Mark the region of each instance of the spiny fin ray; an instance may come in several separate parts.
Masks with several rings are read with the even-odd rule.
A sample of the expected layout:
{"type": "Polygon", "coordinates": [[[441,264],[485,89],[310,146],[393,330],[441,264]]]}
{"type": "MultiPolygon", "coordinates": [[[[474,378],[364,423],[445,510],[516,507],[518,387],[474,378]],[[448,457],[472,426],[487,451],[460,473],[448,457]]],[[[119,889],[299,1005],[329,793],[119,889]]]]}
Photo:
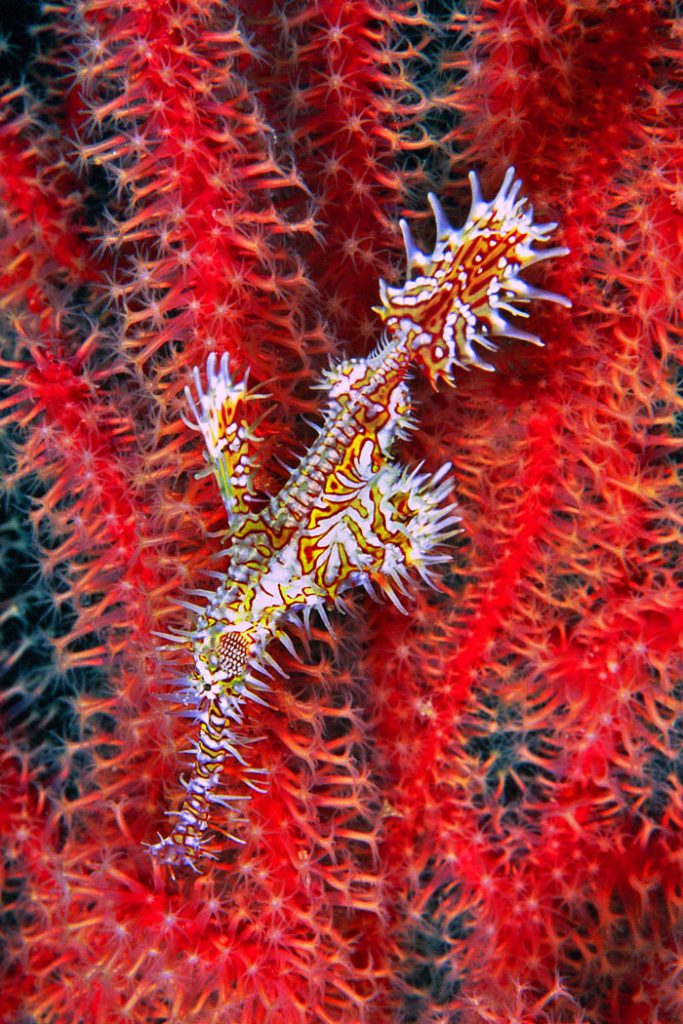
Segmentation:
{"type": "Polygon", "coordinates": [[[207,467],[198,473],[198,477],[209,472],[213,474],[229,516],[248,512],[250,499],[255,495],[253,481],[255,448],[258,441],[245,416],[245,406],[248,401],[266,396],[249,392],[247,388],[247,376],[238,381],[232,377],[227,354],[223,354],[217,368],[216,353],[211,353],[207,360],[205,389],[198,368],[193,371],[194,390],[187,386],[184,392],[194,420],[184,420],[190,427],[201,432],[205,443],[207,467]]]}

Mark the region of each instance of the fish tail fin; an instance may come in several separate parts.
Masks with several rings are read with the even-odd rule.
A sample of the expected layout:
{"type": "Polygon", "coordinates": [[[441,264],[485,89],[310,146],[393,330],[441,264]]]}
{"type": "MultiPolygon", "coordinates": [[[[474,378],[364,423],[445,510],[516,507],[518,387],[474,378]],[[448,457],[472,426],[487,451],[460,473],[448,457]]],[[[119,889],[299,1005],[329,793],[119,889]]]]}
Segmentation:
{"type": "Polygon", "coordinates": [[[452,385],[455,367],[477,367],[488,370],[495,368],[481,356],[479,349],[496,351],[498,338],[507,337],[542,345],[541,338],[519,327],[519,320],[528,317],[527,303],[538,298],[570,307],[571,303],[565,296],[530,285],[520,275],[534,264],[569,253],[565,247],[534,248],[535,243],[546,242],[557,225],[553,223],[536,224],[526,198],[520,195],[521,181],[515,178],[514,168],[509,168],[497,194],[490,202],[483,200],[476,174],[471,172],[472,203],[464,226],[458,229],[451,226],[436,196],[428,195],[436,223],[436,243],[431,254],[419,250],[405,221],[401,221],[406,250],[408,274],[406,282],[397,288],[380,281],[381,306],[376,308],[384,323],[388,338],[404,336],[413,361],[421,367],[434,387],[442,379],[452,385]]]}

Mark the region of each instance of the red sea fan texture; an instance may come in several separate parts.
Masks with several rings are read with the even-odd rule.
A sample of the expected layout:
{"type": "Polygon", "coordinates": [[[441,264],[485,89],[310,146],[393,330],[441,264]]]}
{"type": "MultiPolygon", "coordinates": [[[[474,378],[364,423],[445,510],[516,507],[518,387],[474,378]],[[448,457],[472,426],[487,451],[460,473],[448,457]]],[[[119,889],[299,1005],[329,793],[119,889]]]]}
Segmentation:
{"type": "MultiPolygon", "coordinates": [[[[2,1024],[354,1024],[358,1022],[672,1024],[683,1017],[683,731],[680,466],[680,255],[683,230],[681,20],[674,5],[643,0],[514,0],[465,4],[176,0],[78,0],[46,4],[35,60],[3,91],[0,145],[4,422],[2,796],[4,979],[2,1024]],[[331,636],[319,624],[300,664],[277,654],[289,675],[244,724],[261,791],[244,803],[244,821],[216,820],[216,858],[201,876],[159,868],[145,852],[178,804],[188,731],[165,696],[175,668],[150,632],[188,624],[174,599],[218,561],[224,517],[211,481],[193,477],[203,460],[197,438],[182,424],[183,387],[209,351],[225,352],[273,395],[264,405],[261,486],[273,491],[283,478],[274,450],[303,450],[312,435],[301,417],[318,407],[311,381],[332,355],[366,353],[377,337],[377,278],[400,280],[404,265],[396,225],[402,213],[429,246],[428,188],[439,193],[454,224],[466,211],[465,172],[475,168],[489,197],[514,163],[541,221],[556,218],[571,255],[548,266],[543,282],[573,298],[572,312],[536,303],[531,317],[547,348],[506,345],[494,374],[462,373],[456,391],[437,395],[416,381],[421,429],[405,459],[452,463],[465,527],[438,592],[417,588],[408,615],[360,600],[331,636]],[[239,832],[243,846],[221,838],[220,828],[239,832]]],[[[250,794],[238,766],[226,768],[226,789],[250,794]]]]}

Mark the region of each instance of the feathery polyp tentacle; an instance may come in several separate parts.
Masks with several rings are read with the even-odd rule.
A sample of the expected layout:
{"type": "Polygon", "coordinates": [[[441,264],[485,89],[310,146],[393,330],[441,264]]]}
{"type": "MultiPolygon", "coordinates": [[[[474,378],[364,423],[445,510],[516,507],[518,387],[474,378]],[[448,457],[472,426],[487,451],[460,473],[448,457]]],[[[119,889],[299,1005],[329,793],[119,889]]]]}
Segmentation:
{"type": "Polygon", "coordinates": [[[527,317],[524,305],[534,298],[571,306],[564,296],[531,286],[519,276],[532,264],[568,253],[567,248],[535,249],[533,244],[547,241],[556,224],[534,224],[532,209],[520,194],[521,182],[510,167],[495,198],[487,203],[482,197],[477,177],[471,172],[472,203],[465,225],[457,230],[450,225],[438,199],[431,193],[429,197],[436,224],[436,243],[431,254],[420,252],[405,221],[401,222],[406,248],[408,278],[402,287],[391,287],[380,281],[381,306],[377,309],[385,324],[388,337],[404,338],[414,361],[421,365],[434,386],[441,378],[452,384],[454,367],[477,366],[488,371],[494,368],[480,356],[474,344],[495,352],[497,337],[507,337],[542,344],[539,338],[507,321],[506,314],[527,317]]]}

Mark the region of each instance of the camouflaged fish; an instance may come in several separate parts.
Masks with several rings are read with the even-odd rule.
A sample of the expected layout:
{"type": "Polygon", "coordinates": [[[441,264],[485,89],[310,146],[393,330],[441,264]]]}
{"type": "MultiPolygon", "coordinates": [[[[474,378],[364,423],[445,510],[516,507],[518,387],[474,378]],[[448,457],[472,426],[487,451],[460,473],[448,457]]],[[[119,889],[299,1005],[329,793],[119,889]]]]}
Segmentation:
{"type": "Polygon", "coordinates": [[[279,493],[259,512],[251,512],[257,441],[249,427],[246,406],[252,397],[244,380],[233,380],[227,356],[209,356],[204,386],[200,372],[194,369],[194,391],[186,390],[194,428],[202,432],[209,472],[213,473],[227,512],[229,572],[219,578],[216,592],[199,591],[207,606],[192,609],[197,616],[193,630],[165,636],[190,650],[194,665],[174,699],[187,706],[198,727],[191,775],[182,781],[186,794],[171,833],[150,848],[159,861],[198,868],[211,836],[211,816],[219,806],[224,816],[236,817],[235,798],[221,793],[221,771],[227,756],[246,764],[239,729],[247,700],[260,702],[275,663],[267,648],[276,638],[292,650],[287,624],[308,619],[315,609],[327,624],[326,606],[342,605],[344,592],[358,586],[379,590],[399,607],[417,575],[429,582],[433,566],[448,557],[442,546],[458,528],[448,463],[432,475],[399,465],[392,454],[395,439],[406,437],[413,427],[408,377],[411,367],[420,367],[434,386],[442,379],[452,386],[456,367],[494,369],[480,357],[479,348],[495,351],[497,338],[506,337],[541,344],[540,340],[507,320],[505,316],[527,317],[526,304],[534,298],[570,305],[565,297],[529,285],[519,275],[532,264],[566,254],[565,248],[534,249],[534,243],[547,241],[556,224],[536,224],[511,167],[493,201],[483,201],[475,173],[471,173],[472,203],[465,225],[457,231],[449,224],[436,197],[429,195],[438,235],[431,255],[418,250],[406,222],[401,222],[408,263],[407,281],[399,288],[380,282],[382,341],[368,358],[344,360],[326,373],[319,387],[327,393],[323,422],[311,447],[279,493]]]}

